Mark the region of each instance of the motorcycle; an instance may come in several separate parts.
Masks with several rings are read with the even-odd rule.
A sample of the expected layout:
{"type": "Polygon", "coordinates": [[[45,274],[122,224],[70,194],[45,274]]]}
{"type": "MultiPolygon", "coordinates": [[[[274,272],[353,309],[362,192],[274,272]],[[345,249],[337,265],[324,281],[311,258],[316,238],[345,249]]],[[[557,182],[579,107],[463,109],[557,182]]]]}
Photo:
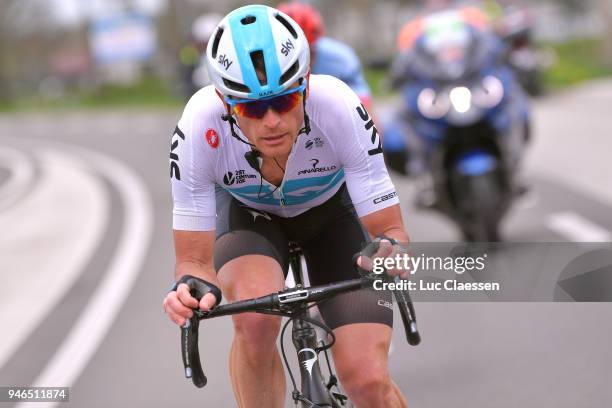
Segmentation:
{"type": "Polygon", "coordinates": [[[444,30],[427,30],[429,34],[436,33],[437,38],[419,38],[413,47],[401,55],[392,66],[392,76],[401,88],[403,107],[392,120],[384,123],[383,152],[390,168],[428,182],[419,191],[419,204],[439,210],[455,221],[468,241],[487,242],[500,240],[499,225],[516,195],[523,191],[516,177],[522,151],[529,134],[527,99],[511,68],[503,63],[504,48],[498,37],[486,32],[454,24],[447,34],[441,35],[444,30]]]}

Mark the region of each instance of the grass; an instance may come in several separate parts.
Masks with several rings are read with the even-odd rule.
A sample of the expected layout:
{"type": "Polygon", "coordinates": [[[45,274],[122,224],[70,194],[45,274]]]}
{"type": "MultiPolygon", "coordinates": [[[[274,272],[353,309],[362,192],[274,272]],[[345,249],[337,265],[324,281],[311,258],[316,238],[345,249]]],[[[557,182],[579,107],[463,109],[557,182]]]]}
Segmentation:
{"type": "Polygon", "coordinates": [[[379,97],[387,95],[389,92],[385,83],[386,79],[388,75],[388,71],[384,69],[376,68],[365,68],[364,73],[366,80],[370,86],[372,93],[373,97],[379,97]]]}
{"type": "Polygon", "coordinates": [[[179,107],[186,102],[178,96],[174,95],[163,81],[152,76],[145,76],[138,82],[130,86],[112,85],[106,85],[92,91],[80,93],[69,91],[60,99],[45,99],[38,96],[25,96],[11,102],[0,101],[0,111],[34,111],[86,109],[128,108],[156,108],[179,107]]]}
{"type": "Polygon", "coordinates": [[[99,107],[120,106],[127,107],[132,106],[155,107],[171,107],[178,106],[183,102],[179,97],[172,95],[170,91],[161,80],[151,76],[144,78],[139,82],[131,86],[106,85],[97,91],[81,98],[80,102],[83,106],[96,108],[99,107]]]}
{"type": "Polygon", "coordinates": [[[603,55],[603,45],[601,39],[593,38],[584,38],[572,40],[562,43],[549,45],[556,55],[556,60],[553,65],[549,68],[545,74],[545,82],[548,89],[560,89],[575,85],[587,80],[604,77],[612,75],[612,66],[606,64],[603,55]]]}

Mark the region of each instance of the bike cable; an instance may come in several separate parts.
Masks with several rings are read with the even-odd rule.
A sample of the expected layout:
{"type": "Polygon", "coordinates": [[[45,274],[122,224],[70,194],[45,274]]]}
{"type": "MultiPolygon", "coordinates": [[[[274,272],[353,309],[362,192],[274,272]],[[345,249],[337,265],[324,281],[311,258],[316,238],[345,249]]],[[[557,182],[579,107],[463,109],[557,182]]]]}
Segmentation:
{"type": "MultiPolygon", "coordinates": [[[[299,319],[312,324],[322,329],[325,333],[331,337],[331,342],[326,345],[323,341],[323,346],[315,348],[316,352],[324,351],[326,356],[327,363],[331,374],[331,368],[327,354],[327,350],[335,344],[336,340],[335,334],[333,332],[328,326],[323,323],[309,317],[303,316],[297,317],[290,313],[278,311],[279,312],[267,311],[257,311],[257,313],[275,315],[281,316],[290,318],[284,323],[281,331],[280,342],[281,354],[286,368],[289,374],[293,389],[292,394],[294,400],[313,404],[306,399],[297,388],[297,384],[294,376],[289,364],[285,350],[284,343],[284,338],[286,330],[289,324],[295,320],[299,319]]],[[[315,303],[307,308],[308,309],[318,304],[315,303]]]]}

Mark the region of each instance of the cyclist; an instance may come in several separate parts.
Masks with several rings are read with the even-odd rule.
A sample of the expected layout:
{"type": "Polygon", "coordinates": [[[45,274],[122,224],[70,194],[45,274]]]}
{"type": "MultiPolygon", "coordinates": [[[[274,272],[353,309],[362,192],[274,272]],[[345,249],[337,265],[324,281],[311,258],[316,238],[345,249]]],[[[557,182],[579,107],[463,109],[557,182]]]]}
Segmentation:
{"type": "MultiPolygon", "coordinates": [[[[384,164],[379,134],[353,91],[335,77],[309,74],[309,49],[307,39],[295,21],[282,12],[260,4],[235,9],[220,22],[207,48],[208,67],[213,84],[197,92],[187,104],[173,135],[170,157],[171,177],[174,204],[173,217],[177,284],[164,300],[164,309],[172,321],[182,326],[197,308],[209,310],[221,301],[221,292],[230,301],[252,298],[283,289],[288,266],[288,241],[296,242],[302,247],[313,286],[357,277],[351,258],[371,236],[385,235],[398,241],[407,241],[397,196],[384,164]],[[191,296],[184,281],[187,274],[204,280],[211,290],[199,302],[191,296]]],[[[321,314],[338,339],[332,351],[339,378],[347,393],[357,406],[405,407],[407,403],[387,371],[392,322],[391,293],[366,289],[336,297],[320,305],[321,314]]],[[[230,354],[230,374],[239,407],[282,407],[284,403],[285,377],[276,344],[281,318],[251,313],[233,316],[235,333],[230,354]]]]}
{"type": "Polygon", "coordinates": [[[311,63],[311,73],[316,74],[332,75],[349,85],[358,96],[368,111],[372,113],[371,104],[371,92],[368,84],[365,79],[359,58],[353,49],[348,45],[339,41],[323,35],[325,30],[323,20],[319,12],[313,6],[297,1],[280,3],[277,8],[288,15],[298,23],[304,32],[310,45],[311,63]]]}

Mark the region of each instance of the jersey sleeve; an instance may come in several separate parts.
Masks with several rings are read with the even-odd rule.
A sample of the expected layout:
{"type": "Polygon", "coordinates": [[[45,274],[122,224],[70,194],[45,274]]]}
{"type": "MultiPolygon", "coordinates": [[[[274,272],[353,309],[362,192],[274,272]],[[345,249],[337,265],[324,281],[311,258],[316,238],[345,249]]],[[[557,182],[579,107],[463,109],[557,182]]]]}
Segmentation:
{"type": "Polygon", "coordinates": [[[323,129],[332,144],[345,173],[345,178],[350,195],[358,215],[361,217],[399,203],[396,191],[385,166],[382,150],[382,140],[373,120],[356,95],[347,85],[334,78],[326,76],[319,91],[325,94],[321,107],[317,109],[319,126],[323,129]]]}
{"type": "Polygon", "coordinates": [[[173,228],[177,230],[198,231],[210,231],[215,229],[216,219],[214,170],[216,157],[205,142],[204,131],[206,125],[207,115],[198,108],[198,101],[203,96],[198,93],[188,103],[172,135],[170,155],[170,172],[173,201],[173,228]]]}

